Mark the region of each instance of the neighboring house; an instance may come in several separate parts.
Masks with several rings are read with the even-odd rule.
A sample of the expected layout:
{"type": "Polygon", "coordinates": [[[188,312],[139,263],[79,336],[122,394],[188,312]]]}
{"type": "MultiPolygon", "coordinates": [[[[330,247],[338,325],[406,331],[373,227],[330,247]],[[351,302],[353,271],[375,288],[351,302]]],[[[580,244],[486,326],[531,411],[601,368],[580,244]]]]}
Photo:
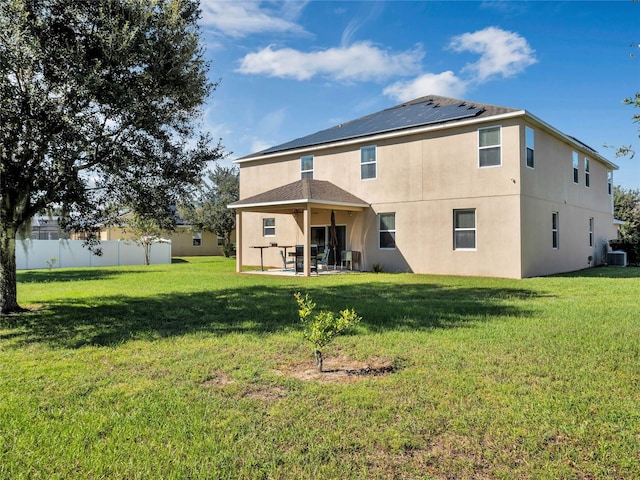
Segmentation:
{"type": "MultiPolygon", "coordinates": [[[[176,214],[176,226],[174,231],[165,233],[162,237],[171,242],[171,246],[172,256],[176,257],[187,256],[223,256],[223,239],[214,233],[203,231],[193,231],[190,226],[185,224],[183,220],[176,214]]],[[[100,235],[100,240],[119,240],[129,238],[124,227],[111,227],[101,230],[100,235]]],[[[235,240],[234,232],[231,240],[235,240]]]]}
{"type": "Polygon", "coordinates": [[[310,274],[309,245],[318,243],[320,251],[328,247],[330,215],[334,210],[339,251],[359,251],[360,269],[371,270],[374,264],[380,264],[384,271],[521,278],[576,270],[604,263],[609,239],[616,237],[613,215],[612,175],[617,166],[583,143],[563,133],[524,110],[488,105],[429,95],[236,160],[240,167],[240,200],[230,205],[237,210],[237,272],[245,265],[259,265],[262,250],[264,265],[282,266],[279,248],[251,248],[271,245],[305,245],[305,275],[310,274]]]}
{"type": "Polygon", "coordinates": [[[71,238],[70,234],[62,230],[59,225],[59,220],[57,216],[37,215],[32,218],[29,236],[32,240],[50,240],[67,239],[71,238]]]}

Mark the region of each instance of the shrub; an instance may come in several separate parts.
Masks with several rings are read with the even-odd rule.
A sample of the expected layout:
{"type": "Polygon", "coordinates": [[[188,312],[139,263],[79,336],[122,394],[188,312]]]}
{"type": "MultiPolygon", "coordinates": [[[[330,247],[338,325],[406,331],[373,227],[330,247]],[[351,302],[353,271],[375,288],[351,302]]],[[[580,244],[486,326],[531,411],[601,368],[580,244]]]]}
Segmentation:
{"type": "Polygon", "coordinates": [[[303,295],[299,292],[294,293],[299,309],[299,317],[303,327],[303,337],[314,346],[316,363],[318,371],[322,372],[323,365],[322,348],[331,342],[334,337],[359,323],[361,319],[354,310],[345,309],[339,312],[339,316],[335,316],[333,312],[329,312],[321,311],[314,315],[313,312],[316,305],[308,294],[303,295]]]}

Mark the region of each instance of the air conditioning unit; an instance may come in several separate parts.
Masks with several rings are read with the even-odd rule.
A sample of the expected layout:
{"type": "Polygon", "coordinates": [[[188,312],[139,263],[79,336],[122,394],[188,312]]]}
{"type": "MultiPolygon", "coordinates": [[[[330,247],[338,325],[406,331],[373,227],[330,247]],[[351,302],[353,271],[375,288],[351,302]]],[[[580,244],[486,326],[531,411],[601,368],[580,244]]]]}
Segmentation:
{"type": "Polygon", "coordinates": [[[607,262],[609,266],[616,266],[625,267],[627,264],[627,256],[626,252],[622,251],[612,251],[607,253],[607,262]]]}

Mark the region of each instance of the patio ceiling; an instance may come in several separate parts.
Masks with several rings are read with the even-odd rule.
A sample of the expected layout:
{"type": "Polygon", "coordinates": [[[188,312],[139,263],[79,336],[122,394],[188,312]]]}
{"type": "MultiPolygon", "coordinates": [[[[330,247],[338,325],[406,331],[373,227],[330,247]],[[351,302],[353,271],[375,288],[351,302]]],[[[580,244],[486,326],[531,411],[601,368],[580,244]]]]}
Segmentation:
{"type": "Polygon", "coordinates": [[[371,206],[366,202],[328,181],[309,179],[302,179],[297,181],[238,201],[228,205],[227,207],[242,211],[286,213],[293,213],[315,207],[328,208],[336,210],[361,211],[371,206]]]}

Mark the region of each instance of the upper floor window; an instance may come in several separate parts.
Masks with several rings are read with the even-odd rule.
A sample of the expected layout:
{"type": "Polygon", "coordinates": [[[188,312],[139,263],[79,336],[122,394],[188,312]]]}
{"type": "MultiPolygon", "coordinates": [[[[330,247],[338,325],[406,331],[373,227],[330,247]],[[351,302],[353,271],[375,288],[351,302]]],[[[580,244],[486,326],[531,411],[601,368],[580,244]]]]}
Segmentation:
{"type": "Polygon", "coordinates": [[[530,168],[534,168],[534,130],[528,127],[525,127],[526,133],[526,165],[530,168]]]}
{"type": "Polygon", "coordinates": [[[585,180],[585,185],[586,187],[590,187],[590,163],[588,158],[584,158],[584,162],[585,180]]]}
{"type": "Polygon", "coordinates": [[[592,247],[594,246],[594,218],[590,216],[589,221],[589,246],[592,247]]]}
{"type": "Polygon", "coordinates": [[[607,184],[608,182],[607,189],[609,195],[613,194],[612,193],[613,187],[613,173],[612,171],[608,171],[607,184]]]}
{"type": "Polygon", "coordinates": [[[378,215],[379,221],[379,249],[396,249],[396,236],[395,213],[383,213],[378,215]]]}
{"type": "Polygon", "coordinates": [[[454,210],[454,249],[476,249],[476,213],[475,209],[461,209],[459,210],[454,210]]]}
{"type": "Polygon", "coordinates": [[[552,215],[552,248],[554,249],[558,249],[559,247],[559,216],[558,212],[553,212],[552,215]]]}
{"type": "Polygon", "coordinates": [[[479,167],[500,166],[501,164],[501,127],[499,126],[483,128],[478,130],[479,140],[479,167]]]}
{"type": "Polygon", "coordinates": [[[573,170],[573,182],[577,184],[579,183],[579,171],[578,173],[579,164],[578,153],[574,151],[572,152],[573,170]]]}
{"type": "Polygon", "coordinates": [[[362,147],[360,151],[361,155],[361,179],[375,179],[377,174],[376,169],[377,165],[376,154],[376,146],[365,146],[367,147],[362,147]]]}
{"type": "Polygon", "coordinates": [[[301,156],[301,179],[313,179],[313,173],[314,157],[311,155],[301,156]]]}
{"type": "Polygon", "coordinates": [[[264,218],[263,221],[263,236],[275,236],[275,218],[264,218]]]}

